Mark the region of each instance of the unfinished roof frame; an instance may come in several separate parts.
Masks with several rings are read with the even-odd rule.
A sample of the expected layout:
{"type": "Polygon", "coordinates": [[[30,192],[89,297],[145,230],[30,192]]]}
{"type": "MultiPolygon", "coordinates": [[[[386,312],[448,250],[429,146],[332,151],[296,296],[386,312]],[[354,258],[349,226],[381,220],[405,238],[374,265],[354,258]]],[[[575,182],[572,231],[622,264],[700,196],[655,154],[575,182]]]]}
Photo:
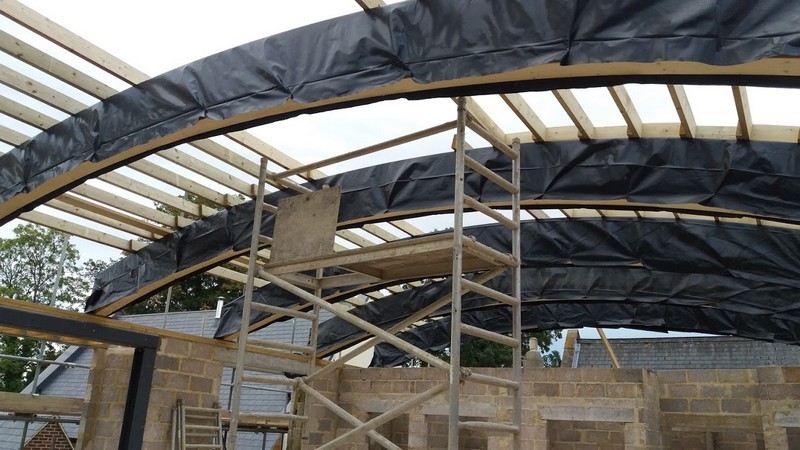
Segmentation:
{"type": "MultiPolygon", "coordinates": [[[[64,194],[65,201],[52,201],[53,206],[120,229],[137,232],[139,236],[154,240],[167,230],[186,225],[187,219],[165,217],[118,197],[105,196],[95,188],[85,186],[73,191],[80,196],[64,194]],[[160,222],[155,227],[137,217],[160,222]],[[104,204],[124,208],[120,214],[104,204]]],[[[127,82],[142,82],[146,76],[20,4],[11,1],[4,9],[5,15],[127,82]]],[[[754,76],[761,82],[793,85],[791,61],[775,58],[737,66],[699,68],[691,63],[672,64],[666,71],[672,77],[691,79],[695,76],[742,79],[754,76]],[[776,70],[783,63],[789,64],[782,71],[776,70]]],[[[717,220],[724,216],[741,217],[741,212],[710,208],[697,208],[692,205],[651,205],[626,202],[567,201],[535,201],[531,206],[559,208],[569,216],[601,214],[604,218],[610,209],[633,210],[637,217],[649,216],[648,210],[669,211],[678,217],[682,214],[708,215],[717,220]],[[596,207],[596,213],[579,210],[571,211],[571,206],[596,207]]],[[[32,66],[44,68],[47,61],[48,71],[85,91],[102,97],[113,94],[113,90],[9,35],[3,34],[4,48],[32,66]]],[[[570,77],[578,73],[577,79],[557,80],[555,84],[585,83],[584,75],[591,75],[600,85],[604,77],[625,76],[636,78],[649,71],[660,73],[646,79],[657,80],[665,73],[663,63],[642,64],[612,63],[599,70],[591,65],[556,67],[551,64],[537,68],[554,77],[570,77]]],[[[548,130],[520,94],[506,93],[502,97],[531,132],[525,140],[564,139],[570,135],[560,130],[548,130]]],[[[558,89],[554,93],[575,125],[574,137],[582,138],[612,136],[620,131],[619,127],[612,127],[604,132],[592,125],[579,103],[568,89],[558,89]]],[[[65,112],[74,113],[83,105],[42,85],[25,85],[22,75],[3,70],[3,83],[31,94],[65,112]]],[[[129,242],[77,226],[66,220],[53,220],[40,211],[25,213],[29,219],[130,250],[141,248],[142,243],[129,242]]],[[[623,86],[609,86],[609,90],[627,124],[624,136],[637,137],[663,135],[663,129],[657,134],[648,133],[623,86]]],[[[297,168],[282,173],[286,176],[312,171],[327,164],[406,142],[406,138],[398,138],[338,157],[302,166],[276,151],[270,152],[282,166],[297,168]]],[[[718,129],[707,132],[716,136],[734,136],[743,139],[758,135],[749,117],[746,87],[732,86],[741,125],[733,132],[718,129]]],[[[197,173],[211,173],[219,181],[231,180],[231,187],[246,195],[252,195],[252,185],[238,185],[236,180],[207,164],[173,149],[163,154],[197,173]]],[[[681,121],[677,136],[703,136],[694,122],[688,100],[681,86],[672,84],[668,88],[681,121]]],[[[204,151],[226,161],[252,175],[254,164],[212,141],[196,143],[204,151]]],[[[30,124],[45,127],[53,125],[53,121],[23,105],[6,104],[6,111],[30,124]]],[[[471,99],[466,106],[482,127],[492,130],[500,139],[508,141],[513,135],[507,134],[471,99]]],[[[163,192],[148,187],[147,196],[158,201],[166,201],[198,216],[208,216],[212,211],[192,206],[163,192]]],[[[165,282],[171,282],[186,274],[205,268],[216,274],[244,281],[241,274],[212,266],[234,255],[228,254],[208,261],[207,265],[182,271],[165,282]]],[[[100,178],[139,193],[146,187],[141,182],[110,172],[100,178]]],[[[234,132],[238,142],[252,149],[265,150],[244,133],[234,132]]],[[[409,135],[412,139],[445,129],[447,124],[409,135]]],[[[769,129],[763,130],[771,139],[789,140],[769,129]]],[[[459,87],[433,83],[433,89],[455,90],[459,87]]],[[[750,220],[762,224],[772,217],[753,215],[750,220]]],[[[351,239],[358,245],[370,245],[369,241],[351,235],[351,239]]],[[[230,206],[233,196],[215,195],[230,206]]],[[[384,238],[388,236],[367,225],[365,229],[384,238]]],[[[471,81],[479,84],[499,81],[491,76],[487,80],[471,81]]],[[[20,139],[13,129],[4,134],[20,139]]],[[[245,259],[235,261],[240,266],[247,264],[245,259]]],[[[362,7],[377,6],[379,2],[362,7]]]]}
{"type": "MultiPolygon", "coordinates": [[[[650,138],[721,139],[797,143],[798,127],[778,127],[752,123],[746,85],[797,86],[800,64],[795,59],[778,56],[725,66],[685,62],[620,62],[566,66],[547,64],[496,74],[418,84],[406,79],[390,86],[367,89],[336,98],[320,99],[304,105],[290,101],[283,106],[248,112],[221,120],[205,120],[164,134],[161,139],[137,145],[109,160],[78,166],[6,201],[0,208],[5,220],[51,197],[49,206],[153,241],[191,223],[189,219],[171,216],[78,182],[94,177],[197,217],[213,217],[215,210],[199,207],[132,178],[108,170],[128,161],[135,170],[230,207],[243,203],[234,195],[215,191],[148,160],[133,161],[159,148],[161,157],[199,175],[208,176],[232,191],[253,197],[255,185],[230,174],[229,170],[255,176],[255,164],[213,140],[198,141],[191,144],[228,165],[222,170],[170,146],[200,136],[311,111],[350,106],[379,99],[407,96],[414,98],[481,92],[498,93],[528,129],[522,133],[505,133],[474,100],[468,100],[466,107],[485,134],[477,133],[497,148],[518,139],[535,142],[621,138],[650,138]],[[680,82],[730,82],[738,119],[737,127],[699,127],[693,117],[690,103],[680,82]],[[670,82],[667,87],[679,119],[679,124],[643,124],[622,82],[670,82]],[[596,127],[591,121],[570,87],[606,86],[627,125],[620,127],[596,127]],[[574,126],[548,128],[521,95],[504,91],[508,89],[551,89],[574,126]]],[[[791,228],[799,224],[794,216],[742,211],[688,204],[637,203],[624,201],[534,200],[525,205],[532,208],[559,208],[567,217],[620,215],[616,211],[632,211],[636,218],[671,214],[677,221],[689,215],[717,221],[737,221],[791,228]]],[[[148,77],[12,0],[3,4],[3,14],[129,83],[140,83],[148,77]]],[[[305,166],[243,131],[234,131],[227,135],[237,143],[285,168],[269,181],[277,188],[288,185],[279,179],[300,174],[306,180],[322,178],[319,167],[388,148],[453,127],[447,123],[305,166]]],[[[115,94],[113,90],[3,32],[0,39],[4,51],[35,67],[39,67],[101,99],[115,94]]],[[[142,243],[113,236],[37,211],[20,213],[21,218],[130,251],[145,248],[142,243]]],[[[21,74],[1,68],[0,82],[72,115],[83,109],[80,103],[41,84],[28,84],[21,74]]],[[[183,269],[138,293],[144,295],[189,274],[210,268],[209,272],[243,282],[242,274],[213,266],[242,254],[243,251],[213,255],[201,264],[183,269]]],[[[56,123],[45,114],[11,100],[1,99],[0,111],[43,130],[56,123]]],[[[380,241],[391,241],[397,236],[379,227],[356,220],[343,225],[358,225],[380,241]]],[[[15,146],[22,145],[28,136],[2,126],[0,139],[15,146]]],[[[348,230],[339,230],[339,236],[358,246],[368,246],[374,243],[348,230]]],[[[402,222],[393,222],[397,229],[412,235],[420,231],[402,222]]],[[[382,1],[358,1],[365,9],[381,6],[382,1]]],[[[404,217],[387,215],[367,218],[384,221],[404,217]]],[[[446,207],[417,211],[431,213],[450,209],[446,207]]],[[[248,264],[245,258],[234,261],[239,267],[248,264]]],[[[545,213],[533,210],[534,217],[546,217],[545,213]]]]}

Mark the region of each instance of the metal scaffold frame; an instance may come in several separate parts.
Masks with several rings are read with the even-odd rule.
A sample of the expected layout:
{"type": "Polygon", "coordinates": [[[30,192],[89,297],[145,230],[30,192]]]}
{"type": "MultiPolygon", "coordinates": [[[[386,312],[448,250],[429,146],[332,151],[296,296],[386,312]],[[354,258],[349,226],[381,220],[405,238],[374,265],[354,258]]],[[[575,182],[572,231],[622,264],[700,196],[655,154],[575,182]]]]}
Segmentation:
{"type": "MultiPolygon", "coordinates": [[[[260,264],[256,260],[261,247],[278,242],[279,207],[256,201],[249,269],[245,291],[232,393],[230,427],[227,437],[227,449],[235,448],[240,418],[243,383],[285,384],[294,388],[294,414],[269,414],[271,418],[288,420],[290,433],[289,448],[299,448],[302,425],[307,419],[304,409],[307,398],[316,400],[354,428],[322,445],[320,449],[335,449],[354,437],[365,434],[386,449],[400,450],[399,446],[377,432],[376,428],[441,395],[447,395],[449,406],[449,448],[458,449],[460,429],[473,429],[514,434],[514,449],[521,449],[520,433],[522,413],[520,388],[522,375],[520,273],[520,181],[519,140],[508,146],[481,126],[467,114],[465,98],[459,98],[455,153],[456,174],[454,227],[452,233],[413,238],[363,248],[318,254],[260,264]],[[360,420],[310,385],[314,381],[342,367],[355,356],[380,342],[392,344],[432,367],[448,372],[447,381],[440,383],[366,422],[360,420]],[[379,281],[406,279],[452,276],[452,292],[397,325],[385,330],[331,304],[321,297],[326,267],[341,267],[357,274],[383,274],[379,281]],[[510,423],[461,421],[459,411],[461,387],[466,381],[505,387],[512,396],[512,411],[510,423]],[[317,365],[316,348],[320,310],[325,310],[374,336],[332,363],[317,365]],[[449,363],[399,338],[395,334],[449,303],[452,310],[451,350],[449,363]],[[461,339],[464,334],[506,345],[514,349],[512,379],[474,373],[460,365],[461,339]],[[245,364],[248,347],[253,345],[270,347],[308,355],[309,371],[305,377],[293,378],[247,376],[245,364]],[[248,330],[252,309],[311,321],[309,346],[250,340],[248,330]],[[510,337],[461,322],[461,295],[470,290],[513,309],[513,331],[510,337]],[[505,252],[483,245],[464,235],[464,209],[477,211],[508,228],[512,236],[510,249],[505,252]],[[467,126],[513,160],[510,181],[466,154],[465,135],[467,126]],[[466,168],[507,190],[512,197],[510,218],[465,193],[466,168]],[[312,313],[252,303],[256,276],[287,291],[313,307],[312,313]],[[512,271],[513,285],[511,295],[488,288],[483,284],[508,270],[512,271]],[[278,214],[274,238],[260,235],[262,215],[265,209],[278,214]],[[429,261],[414,273],[415,261],[429,261]],[[317,276],[301,278],[296,274],[314,272],[317,276]],[[465,272],[475,273],[474,278],[464,277],[465,272]]],[[[262,160],[256,199],[263,199],[266,180],[289,182],[283,179],[291,173],[273,174],[267,170],[267,160],[262,160]]],[[[315,195],[306,188],[294,185],[294,189],[304,194],[315,195]]]]}

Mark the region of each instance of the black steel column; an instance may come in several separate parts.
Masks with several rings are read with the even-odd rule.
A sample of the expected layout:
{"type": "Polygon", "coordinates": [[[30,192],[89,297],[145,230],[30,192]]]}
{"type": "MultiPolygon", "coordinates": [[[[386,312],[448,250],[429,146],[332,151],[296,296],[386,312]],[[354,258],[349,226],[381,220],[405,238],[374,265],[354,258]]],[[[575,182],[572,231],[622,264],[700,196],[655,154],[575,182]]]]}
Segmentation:
{"type": "Polygon", "coordinates": [[[136,348],[131,367],[131,372],[120,438],[119,450],[141,450],[147,413],[152,384],[155,360],[157,351],[151,348],[136,348]]]}

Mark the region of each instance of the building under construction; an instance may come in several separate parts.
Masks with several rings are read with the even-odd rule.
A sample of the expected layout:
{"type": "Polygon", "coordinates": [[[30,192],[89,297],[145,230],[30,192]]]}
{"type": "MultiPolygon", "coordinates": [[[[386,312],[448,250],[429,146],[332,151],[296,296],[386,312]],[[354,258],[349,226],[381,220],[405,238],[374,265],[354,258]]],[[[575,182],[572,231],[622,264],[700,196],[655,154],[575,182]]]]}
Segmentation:
{"type": "MultiPolygon", "coordinates": [[[[800,77],[800,4],[773,0],[750,3],[718,0],[601,1],[597,0],[432,0],[395,3],[357,0],[358,11],[238,46],[152,78],[16,0],[1,0],[2,15],[11,32],[1,31],[3,96],[0,111],[14,121],[0,127],[0,224],[19,218],[127,252],[127,256],[98,274],[82,314],[0,297],[0,332],[91,348],[85,395],[79,398],[25,392],[0,394],[0,409],[6,417],[74,424],[80,449],[261,448],[247,434],[278,434],[271,448],[506,449],[800,449],[800,369],[767,359],[762,367],[651,370],[623,364],[600,330],[611,367],[546,369],[523,364],[522,332],[592,327],[709,333],[788,345],[800,345],[800,213],[799,124],[764,123],[756,106],[767,90],[791,100],[800,77]],[[406,98],[428,125],[307,162],[268,143],[257,131],[262,127],[406,98]],[[221,307],[211,330],[177,329],[112,316],[198,272],[241,282],[242,297],[221,307]],[[513,348],[513,364],[506,368],[468,368],[461,365],[461,343],[480,338],[513,348]],[[285,392],[285,407],[278,411],[259,408],[249,390],[285,392]],[[273,329],[303,322],[302,339],[276,339],[273,329]],[[695,112],[709,107],[732,123],[710,125],[695,112]],[[541,95],[547,95],[568,123],[553,122],[541,95]],[[427,106],[448,101],[450,114],[440,122],[427,106]],[[349,364],[366,350],[373,353],[369,369],[349,364]],[[92,74],[100,72],[126,85],[120,91],[92,74]],[[668,112],[673,121],[650,121],[654,110],[668,112]],[[184,193],[209,200],[216,208],[188,201],[184,193]],[[723,90],[725,102],[695,94],[723,90]],[[325,174],[325,169],[345,162],[350,168],[325,174]],[[172,214],[133,197],[168,206],[172,214]],[[657,94],[643,100],[641,86],[657,94]]],[[[346,132],[364,134],[366,115],[346,132]]],[[[326,145],[297,137],[309,150],[326,145]]]]}

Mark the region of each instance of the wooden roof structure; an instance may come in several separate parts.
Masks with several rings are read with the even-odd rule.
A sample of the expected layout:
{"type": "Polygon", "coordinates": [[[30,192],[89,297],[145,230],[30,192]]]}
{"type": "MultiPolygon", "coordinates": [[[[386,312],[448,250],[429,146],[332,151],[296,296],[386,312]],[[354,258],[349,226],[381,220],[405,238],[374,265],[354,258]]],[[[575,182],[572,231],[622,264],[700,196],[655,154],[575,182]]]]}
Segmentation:
{"type": "MultiPolygon", "coordinates": [[[[182,198],[183,193],[205,198],[225,209],[242,203],[254,195],[259,158],[266,157],[285,178],[270,181],[275,190],[303,181],[321,178],[327,166],[358,156],[383,151],[436,134],[451,132],[452,121],[398,136],[307,165],[247,131],[230,131],[220,138],[191,139],[215,131],[202,126],[170,137],[175,144],[188,140],[190,149],[176,145],[109,171],[116,163],[74,174],[78,178],[91,178],[44,202],[38,201],[61,188],[27,194],[25,202],[0,205],[4,221],[20,209],[35,208],[19,214],[18,218],[131,253],[197,219],[217,214],[217,209],[182,198]],[[172,213],[156,208],[155,204],[167,205],[172,213]]],[[[566,66],[548,64],[469,81],[480,85],[532,78],[560,81],[563,86],[550,92],[572,123],[566,126],[547,126],[538,105],[530,102],[524,93],[504,92],[498,96],[521,125],[513,130],[501,125],[482,97],[468,100],[468,112],[488,134],[474,137],[473,147],[495,139],[508,143],[516,138],[529,142],[623,138],[668,138],[766,141],[796,143],[800,140],[800,124],[788,126],[754,122],[750,107],[751,86],[737,84],[728,86],[738,120],[735,126],[699,126],[692,111],[697,106],[683,84],[664,84],[671,102],[658,107],[673,109],[679,120],[668,124],[644,121],[629,85],[616,84],[605,87],[625,125],[602,126],[590,119],[592,107],[581,100],[580,90],[570,87],[571,80],[632,74],[639,78],[672,76],[677,79],[708,75],[746,80],[764,76],[783,76],[785,84],[795,84],[800,74],[800,59],[779,57],[730,66],[712,66],[690,62],[619,63],[566,66]]],[[[40,47],[43,39],[132,87],[151,77],[15,0],[2,0],[2,15],[39,37],[35,43],[4,30],[0,32],[0,50],[15,63],[0,65],[0,83],[8,88],[0,98],[0,113],[12,118],[15,125],[0,125],[0,141],[13,149],[66,117],[86,109],[88,102],[108,98],[118,90],[73,65],[70,58],[59,58],[40,47]]],[[[568,200],[534,200],[524,203],[531,218],[570,217],[691,218],[796,228],[796,218],[776,217],[693,204],[644,204],[625,201],[588,201],[568,200]]],[[[408,221],[388,219],[380,223],[363,224],[357,229],[337,230],[337,250],[371,246],[424,232],[408,221]]],[[[468,81],[421,85],[405,82],[389,88],[379,88],[337,101],[365,102],[390,90],[409,92],[448,88],[468,81]]],[[[208,269],[208,273],[244,283],[245,274],[218,266],[208,269]]],[[[281,115],[291,108],[312,110],[315,105],[292,104],[263,113],[281,115]]],[[[380,0],[355,0],[366,10],[384,5],[380,0]]],[[[247,268],[245,256],[238,256],[231,263],[247,268]]]]}

